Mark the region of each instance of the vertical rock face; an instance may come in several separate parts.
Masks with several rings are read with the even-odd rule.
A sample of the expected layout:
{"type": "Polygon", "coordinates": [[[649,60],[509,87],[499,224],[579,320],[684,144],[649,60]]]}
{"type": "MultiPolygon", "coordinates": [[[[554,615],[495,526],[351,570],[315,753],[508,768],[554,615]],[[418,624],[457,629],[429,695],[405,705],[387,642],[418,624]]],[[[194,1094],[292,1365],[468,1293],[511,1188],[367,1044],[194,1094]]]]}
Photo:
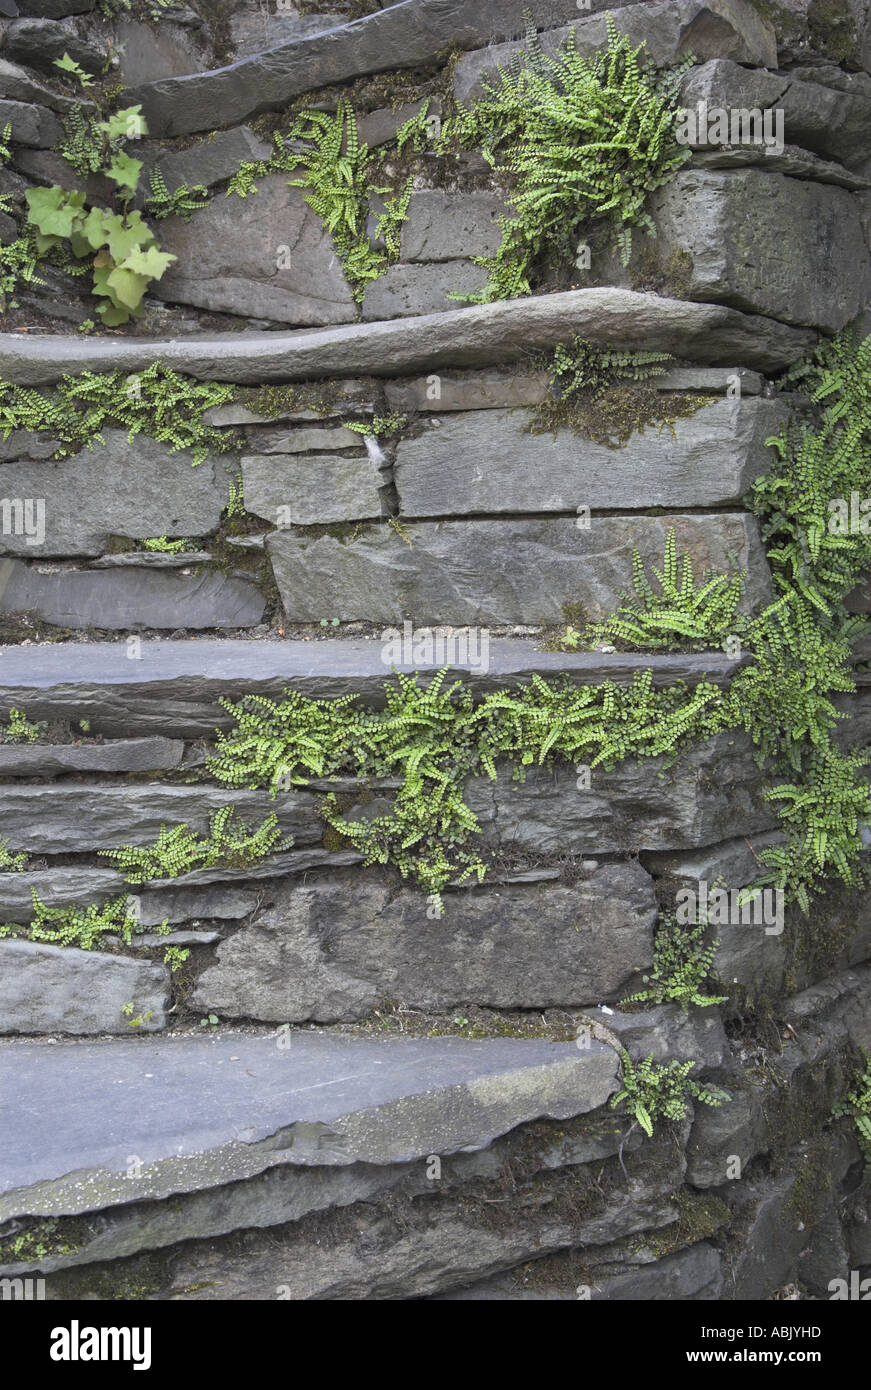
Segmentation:
{"type": "MultiPolygon", "coordinates": [[[[155,26],[128,9],[110,20],[95,0],[0,0],[5,16],[0,81],[0,239],[4,241],[0,409],[0,1092],[15,1121],[0,1126],[0,1279],[11,1296],[41,1277],[47,1298],[596,1300],[824,1299],[871,1261],[867,1190],[853,1118],[838,1115],[871,1041],[871,915],[848,886],[827,884],[807,918],[770,888],[749,907],[738,898],[787,842],[771,785],[785,779],[741,725],[693,741],[678,722],[688,710],[735,711],[725,694],[753,661],[743,624],[776,596],[752,491],[808,402],[781,379],[845,324],[867,325],[871,295],[871,8],[867,0],[403,0],[394,4],[168,6],[155,26]],[[517,181],[442,138],[452,98],[468,104],[524,53],[528,10],[544,53],[600,54],[613,26],[654,70],[682,65],[678,135],[690,157],[648,197],[626,267],[601,222],[533,265],[530,295],[485,304],[517,181]],[[21,243],[36,190],[58,189],[54,233],[68,246],[62,193],[117,208],[116,182],[92,155],[90,125],[109,111],[104,77],[149,123],[127,152],[143,166],[131,202],[172,260],[157,279],[137,260],[112,283],[147,290],[135,323],[94,329],[101,277],[59,258],[30,271],[21,243]],[[662,569],[672,531],[694,577],[743,575],[741,604],[715,636],[637,649],[587,633],[662,569]],[[238,778],[212,756],[240,719],[249,714],[238,778]],[[686,1070],[684,1101],[663,1118],[661,1066],[686,1070]],[[307,144],[288,132],[306,107],[322,122],[307,144]],[[506,737],[490,762],[486,715],[506,737]]],[[[857,648],[857,690],[838,693],[834,746],[852,752],[867,743],[871,686],[857,648]]],[[[869,606],[861,583],[847,607],[869,606]]]]}

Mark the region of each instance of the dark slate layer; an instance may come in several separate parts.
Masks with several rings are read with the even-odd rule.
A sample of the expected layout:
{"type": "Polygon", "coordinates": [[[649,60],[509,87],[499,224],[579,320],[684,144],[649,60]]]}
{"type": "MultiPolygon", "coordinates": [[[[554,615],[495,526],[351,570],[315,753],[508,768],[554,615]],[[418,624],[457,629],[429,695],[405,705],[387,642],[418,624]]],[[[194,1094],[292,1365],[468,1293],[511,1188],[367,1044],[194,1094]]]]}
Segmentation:
{"type": "Polygon", "coordinates": [[[278,1049],[274,1036],[191,1037],[55,1047],[37,1044],[0,1048],[0,1093],[17,1120],[0,1128],[0,1222],[20,1214],[72,1213],[210,1187],[251,1176],[279,1164],[343,1166],[353,1163],[396,1163],[422,1157],[485,1148],[498,1135],[539,1116],[563,1118],[597,1109],[616,1088],[617,1055],[598,1042],[588,1049],[542,1041],[439,1039],[351,1038],[303,1033],[294,1036],[290,1048],[278,1049]],[[134,1191],[126,1176],[131,1152],[144,1163],[134,1191]]]}
{"type": "Polygon", "coordinates": [[[499,302],[411,318],[310,331],[193,335],[179,339],[0,334],[0,378],[21,384],[42,385],[55,382],[65,373],[143,370],[155,361],[200,378],[245,383],[301,380],[358,373],[389,377],[446,367],[489,366],[514,362],[536,350],[547,350],[579,333],[594,344],[671,352],[690,361],[713,365],[740,363],[764,371],[782,368],[803,358],[816,339],[813,333],[720,305],[691,303],[617,288],[594,288],[499,302]]]}
{"type": "MultiPolygon", "coordinates": [[[[263,111],[282,107],[296,95],[366,74],[429,63],[452,48],[471,49],[523,33],[528,0],[407,0],[361,20],[279,46],[217,70],[145,84],[130,91],[124,99],[142,104],[152,136],[170,137],[213,128],[217,118],[224,127],[263,111]]],[[[776,48],[772,29],[742,0],[717,0],[705,5],[689,0],[674,3],[638,6],[639,14],[653,9],[660,26],[664,16],[673,42],[665,56],[670,62],[684,46],[696,48],[700,57],[730,56],[739,61],[775,63],[776,48]]],[[[573,0],[550,0],[534,9],[537,25],[546,28],[575,19],[578,28],[595,26],[595,44],[601,43],[601,20],[577,19],[578,9],[573,0]]],[[[649,22],[641,31],[629,21],[629,29],[637,43],[652,27],[649,22]]]]}
{"type": "Polygon", "coordinates": [[[100,744],[43,745],[39,744],[0,744],[0,777],[36,777],[85,772],[98,774],[154,771],[176,767],[180,763],[184,749],[183,741],[157,737],[138,740],[122,740],[100,744]]]}
{"type": "MultiPolygon", "coordinates": [[[[92,730],[108,737],[162,733],[184,738],[211,737],[216,727],[231,728],[233,720],[218,702],[222,697],[238,700],[251,693],[278,698],[286,687],[313,698],[334,698],[353,693],[375,706],[384,706],[384,684],[392,678],[379,641],[284,642],[206,639],[197,641],[143,641],[141,661],[128,659],[126,642],[0,648],[0,710],[5,718],[12,706],[23,708],[29,719],[90,719],[92,730]]],[[[655,685],[708,680],[719,685],[729,682],[742,663],[719,653],[660,655],[543,652],[528,640],[492,639],[487,674],[451,663],[451,678],[463,678],[478,695],[513,684],[528,683],[535,672],[550,680],[563,676],[578,684],[630,683],[636,670],[652,670],[655,685]]],[[[426,667],[399,664],[397,670],[426,673],[426,667]]]]}

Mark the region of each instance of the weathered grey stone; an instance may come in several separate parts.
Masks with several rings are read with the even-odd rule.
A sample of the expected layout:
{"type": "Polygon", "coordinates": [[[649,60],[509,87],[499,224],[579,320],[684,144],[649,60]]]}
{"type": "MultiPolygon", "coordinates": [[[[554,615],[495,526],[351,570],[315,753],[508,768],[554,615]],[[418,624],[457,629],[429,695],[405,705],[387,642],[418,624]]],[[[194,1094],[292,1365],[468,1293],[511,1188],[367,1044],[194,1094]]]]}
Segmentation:
{"type": "MultiPolygon", "coordinates": [[[[117,186],[99,174],[88,174],[84,176],[73,168],[60,154],[53,150],[20,146],[15,149],[13,157],[16,171],[26,176],[27,180],[46,185],[58,185],[70,191],[84,191],[89,204],[95,203],[103,207],[111,205],[113,193],[117,186]]],[[[47,280],[47,290],[51,290],[51,282],[47,280]]],[[[39,278],[46,279],[41,270],[39,278]]]]}
{"type": "MultiPolygon", "coordinates": [[[[399,128],[419,113],[424,103],[422,99],[414,102],[405,102],[394,110],[390,107],[380,108],[358,118],[358,134],[360,143],[375,148],[393,141],[399,128]]],[[[427,117],[441,114],[442,104],[438,97],[431,97],[428,102],[427,117]]]]}
{"type": "MultiPolygon", "coordinates": [[[[777,61],[775,31],[748,3],[715,0],[703,5],[691,0],[664,0],[660,2],[621,6],[615,9],[612,17],[619,33],[627,35],[632,45],[645,44],[645,55],[658,67],[669,67],[690,51],[700,63],[713,58],[729,58],[738,63],[775,67],[777,61]]],[[[454,74],[454,96],[463,103],[482,94],[482,76],[493,80],[499,67],[505,68],[516,54],[525,51],[525,42],[512,42],[473,52],[459,59],[454,74]]],[[[605,14],[580,19],[540,36],[544,53],[553,54],[573,35],[578,52],[589,57],[607,46],[608,31],[605,14]]]]}
{"type": "Polygon", "coordinates": [[[165,1009],[168,1003],[168,968],[127,957],[21,940],[8,939],[0,942],[0,1034],[27,1034],[64,1033],[80,1035],[99,1033],[130,1033],[130,1024],[121,1009],[131,1001],[143,1021],[137,1027],[150,1033],[165,1026],[165,1009]]]}
{"type": "Polygon", "coordinates": [[[863,191],[869,187],[869,179],[863,175],[849,171],[843,165],[822,159],[808,151],[792,145],[785,147],[782,154],[752,146],[732,146],[700,150],[695,153],[693,162],[696,168],[717,170],[758,165],[767,171],[826,184],[833,184],[852,191],[863,191]]]}
{"type": "Polygon", "coordinates": [[[338,418],[376,412],[376,404],[371,383],[352,380],[331,381],[328,394],[329,398],[322,410],[304,406],[295,407],[291,404],[270,415],[263,415],[238,402],[211,408],[203,414],[204,423],[217,426],[254,425],[264,424],[273,425],[283,421],[311,421],[320,422],[328,418],[338,418]]]}
{"type": "Polygon", "coordinates": [[[49,148],[58,142],[63,136],[63,129],[57,117],[46,107],[12,100],[0,100],[0,124],[11,123],[11,140],[22,145],[49,148]]]}
{"type": "Polygon", "coordinates": [[[103,555],[89,563],[88,568],[97,569],[137,568],[141,570],[164,569],[179,569],[190,572],[190,568],[211,562],[213,556],[207,551],[185,551],[175,554],[159,552],[133,551],[103,555]]]}
{"type": "Polygon", "coordinates": [[[156,841],[163,823],[169,827],[184,823],[197,832],[206,832],[210,816],[227,804],[234,805],[237,821],[257,826],[274,810],[282,832],[292,834],[296,845],[317,844],[321,834],[314,797],[303,793],[279,793],[273,800],[268,792],[236,791],[213,787],[139,783],[122,784],[93,782],[81,784],[39,785],[10,784],[4,788],[4,833],[16,849],[36,853],[88,853],[125,844],[148,845],[156,841]]]}
{"type": "Polygon", "coordinates": [[[89,73],[100,73],[106,60],[106,50],[99,42],[80,37],[72,23],[47,18],[23,17],[12,20],[5,25],[4,46],[9,56],[18,62],[55,74],[53,67],[55,61],[66,53],[89,73]]]}
{"type": "Polygon", "coordinates": [[[434,188],[413,193],[409,202],[407,219],[401,228],[400,257],[402,261],[437,262],[491,255],[498,249],[502,239],[502,232],[496,220],[506,209],[505,200],[497,194],[486,192],[456,194],[434,188]]]}
{"type": "Polygon", "coordinates": [[[200,17],[188,6],[174,5],[169,13],[160,15],[158,23],[148,23],[139,18],[117,16],[115,34],[121,79],[126,86],[199,72],[209,67],[212,60],[211,45],[207,40],[200,17]]]}
{"type": "Polygon", "coordinates": [[[385,393],[390,409],[405,412],[446,413],[460,411],[477,411],[538,405],[548,396],[548,373],[470,372],[469,373],[462,375],[433,375],[427,378],[413,378],[385,383],[385,393]]]}
{"type": "MultiPolygon", "coordinates": [[[[410,378],[385,383],[387,402],[393,410],[433,414],[532,407],[544,401],[549,393],[549,376],[547,372],[524,373],[520,370],[502,372],[469,372],[457,375],[439,373],[423,378],[410,378]]],[[[737,383],[742,395],[760,395],[764,382],[760,374],[741,368],[685,368],[675,367],[650,382],[657,390],[678,391],[695,391],[721,396],[737,383]]]]}
{"type": "Polygon", "coordinates": [[[564,603],[576,602],[590,619],[604,619],[632,589],[632,552],[637,548],[646,564],[660,564],[669,530],[675,529],[678,549],[691,554],[697,575],[708,569],[729,571],[732,561],[748,572],[744,601],[753,607],[768,599],[770,589],[766,563],[755,521],[745,514],[721,513],[716,515],[612,516],[594,518],[589,530],[580,530],[573,519],[505,521],[454,521],[407,523],[403,537],[387,526],[370,526],[357,538],[314,537],[292,532],[272,532],[265,542],[289,620],[316,621],[326,612],[347,620],[393,623],[410,617],[417,623],[561,623],[564,603]]]}
{"type": "Polygon", "coordinates": [[[4,462],[13,459],[20,460],[24,458],[38,459],[49,458],[60,446],[61,441],[23,430],[13,430],[6,438],[0,437],[0,461],[4,462]]]}
{"type": "Polygon", "coordinates": [[[597,346],[624,346],[630,338],[636,350],[670,351],[691,362],[719,365],[737,362],[766,371],[790,365],[804,357],[815,341],[811,332],[714,304],[697,304],[614,288],[591,288],[471,307],[405,321],[350,325],[313,333],[238,333],[174,340],[46,335],[0,334],[0,372],[6,381],[39,386],[87,371],[142,370],[156,361],[199,378],[254,383],[306,380],[357,373],[392,376],[436,369],[493,366],[517,361],[523,354],[550,349],[576,332],[597,346]]]}
{"type": "MultiPolygon", "coordinates": [[[[687,1249],[665,1257],[649,1265],[637,1265],[627,1258],[625,1267],[617,1273],[611,1266],[593,1265],[589,1301],[712,1301],[719,1298],[723,1287],[720,1252],[706,1242],[700,1242],[687,1249]]],[[[526,1264],[510,1272],[435,1296],[432,1301],[577,1301],[579,1297],[577,1277],[571,1277],[562,1269],[549,1270],[554,1260],[546,1256],[531,1264],[526,1264]]],[[[595,1249],[585,1252],[587,1263],[595,1256],[595,1249]]]]}
{"type": "Polygon", "coordinates": [[[656,1062],[663,1063],[673,1060],[680,1062],[692,1061],[694,1073],[721,1067],[730,1052],[721,1018],[714,1008],[691,1007],[685,1011],[675,1004],[666,1004],[632,1013],[596,1008],[587,1010],[586,1018],[613,1033],[635,1062],[651,1056],[656,1062]]]}
{"type": "Polygon", "coordinates": [[[362,318],[367,321],[382,321],[402,316],[407,317],[437,313],[450,307],[452,294],[471,295],[483,289],[487,282],[487,272],[484,267],[472,265],[469,261],[456,260],[419,264],[395,264],[376,280],[368,285],[362,307],[362,318]]]}
{"type": "Polygon", "coordinates": [[[138,740],[122,740],[100,744],[18,745],[0,744],[0,777],[45,776],[60,773],[85,772],[101,773],[150,771],[175,767],[180,763],[184,748],[183,741],[155,737],[138,740]]]}
{"type": "Polygon", "coordinates": [[[425,677],[446,666],[476,694],[528,683],[534,673],[579,684],[630,683],[636,670],[650,670],[655,688],[682,680],[694,685],[702,679],[721,686],[731,680],[742,664],[719,651],[688,654],[562,653],[540,651],[535,640],[492,639],[486,668],[458,643],[453,652],[434,651],[430,665],[386,659],[381,643],[356,639],[315,642],[226,639],[203,639],[196,641],[142,641],[139,659],[131,659],[126,641],[0,648],[0,710],[6,718],[12,705],[26,710],[31,719],[79,720],[86,706],[93,731],[109,738],[156,733],[188,738],[212,738],[216,727],[227,729],[235,722],[219,699],[239,700],[253,693],[279,699],[286,688],[315,699],[357,695],[372,707],[383,707],[393,668],[425,677]]]}
{"type": "MultiPolygon", "coordinates": [[[[162,138],[214,128],[215,112],[220,112],[227,126],[262,111],[284,107],[293,96],[366,74],[430,63],[453,45],[465,50],[524,33],[525,0],[410,0],[351,23],[291,41],[209,73],[151,83],[131,90],[128,100],[143,104],[151,133],[162,138]]],[[[676,11],[675,24],[685,26],[686,42],[704,57],[728,54],[739,61],[776,63],[773,30],[741,0],[712,0],[706,5],[679,0],[661,9],[676,11]]],[[[548,0],[547,10],[535,18],[546,27],[575,17],[578,9],[567,0],[548,0]]]]}
{"type": "Polygon", "coordinates": [[[770,470],[774,458],[764,443],[788,417],[788,408],[780,400],[721,398],[687,418],[675,420],[671,428],[651,426],[632,435],[624,446],[614,450],[568,431],[531,435],[527,413],[490,410],[458,414],[413,438],[400,439],[396,449],[395,479],[403,515],[425,517],[471,514],[575,511],[581,504],[594,509],[715,506],[740,502],[757,476],[770,470]]]}
{"type": "Polygon", "coordinates": [[[752,844],[743,836],[688,852],[654,852],[644,854],[642,862],[652,874],[678,880],[696,888],[704,881],[710,886],[721,879],[725,889],[741,888],[749,884],[760,872],[759,854],[765,849],[785,842],[785,836],[779,831],[754,836],[752,844]]]}
{"type": "Polygon", "coordinates": [[[379,489],[387,481],[368,453],[361,455],[304,455],[269,453],[260,455],[242,455],[241,462],[246,510],[279,525],[298,525],[380,517],[382,513],[379,489]]]}
{"type": "Polygon", "coordinates": [[[150,571],[146,568],[94,571],[29,566],[19,559],[0,560],[0,613],[30,613],[48,623],[73,629],[127,630],[138,627],[174,630],[181,626],[194,629],[253,627],[261,620],[266,602],[252,583],[214,570],[193,578],[171,571],[150,571]]]}
{"type": "Polygon", "coordinates": [[[192,1004],[228,1016],[277,1021],[333,1022],[364,1017],[386,996],[417,1008],[439,1011],[471,1003],[502,1008],[564,1006],[615,996],[652,961],[652,932],[656,911],[650,880],[636,865],[609,865],[571,888],[555,885],[491,888],[450,895],[439,923],[427,920],[425,897],[409,890],[391,897],[388,886],[372,878],[307,884],[282,891],[273,907],[219,948],[216,962],[198,977],[192,1004]],[[542,952],[542,931],[549,946],[542,952]]]}
{"type": "Polygon", "coordinates": [[[0,921],[29,924],[33,917],[32,887],[47,907],[66,906],[87,907],[90,903],[118,897],[129,891],[121,872],[106,868],[65,868],[0,874],[0,921]]]}
{"type": "MultiPolygon", "coordinates": [[[[269,1169],[240,1183],[193,1192],[169,1201],[127,1202],[101,1214],[71,1250],[39,1260],[38,1269],[46,1271],[178,1244],[180,1240],[220,1236],[238,1229],[272,1227],[303,1218],[310,1212],[371,1200],[390,1192],[399,1201],[416,1199],[433,1190],[425,1164],[417,1161],[386,1165],[352,1163],[339,1167],[301,1167],[289,1164],[269,1169]]],[[[463,1184],[498,1181],[518,1151],[523,1153],[525,1173],[551,1171],[613,1156],[621,1147],[632,1154],[640,1147],[637,1135],[624,1139],[621,1124],[609,1109],[561,1122],[557,1138],[549,1127],[509,1132],[476,1152],[445,1155],[441,1160],[440,1190],[461,1189],[463,1184]]],[[[0,1277],[26,1269],[28,1265],[0,1265],[0,1277]]]]}
{"type": "Polygon", "coordinates": [[[235,197],[215,198],[189,222],[179,219],[168,220],[161,232],[161,250],[179,258],[152,288],[159,298],[204,308],[303,326],[343,323],[353,320],[355,305],[330,237],[321,219],[305,203],[302,189],[289,187],[286,174],[268,176],[259,182],[257,195],[241,200],[235,197]]]}
{"type": "Polygon", "coordinates": [[[22,7],[27,14],[31,16],[50,19],[59,19],[69,15],[82,14],[92,11],[96,8],[97,0],[26,0],[22,7]]]}
{"type": "Polygon", "coordinates": [[[682,1161],[676,1143],[656,1139],[624,1156],[626,1174],[621,1182],[616,1157],[606,1167],[607,1187],[598,1191],[591,1176],[573,1171],[516,1179],[509,1196],[500,1181],[453,1193],[435,1184],[415,1202],[363,1201],[328,1218],[308,1217],[284,1232],[254,1233],[235,1238],[232,1249],[227,1241],[191,1243],[172,1263],[172,1280],[165,1296],[184,1299],[251,1298],[280,1286],[289,1298],[343,1300],[421,1298],[465,1282],[488,1277],[547,1253],[580,1245],[588,1257],[601,1242],[669,1226],[676,1220],[676,1207],[669,1197],[681,1184],[682,1161]],[[493,1204],[499,1202],[499,1217],[494,1219],[493,1204]]]}
{"type": "Polygon", "coordinates": [[[67,112],[75,105],[80,105],[87,110],[93,108],[93,103],[82,96],[75,98],[65,96],[53,91],[36,80],[23,68],[2,58],[0,62],[0,95],[6,98],[22,102],[34,103],[56,111],[67,112]]]}
{"type": "Polygon", "coordinates": [[[42,544],[34,544],[36,537],[25,533],[25,512],[16,530],[4,527],[0,542],[0,553],[31,557],[99,556],[112,536],[140,539],[162,536],[179,537],[202,535],[216,528],[227,500],[229,483],[236,477],[236,466],[215,455],[193,468],[188,450],[172,452],[168,446],[142,433],[129,440],[126,430],[104,429],[104,442],[64,460],[19,460],[0,471],[0,491],[10,499],[41,499],[44,503],[44,538],[42,544]]]}
{"type": "Polygon", "coordinates": [[[170,193],[183,186],[203,185],[209,188],[233,176],[243,162],[267,160],[272,152],[272,144],[258,136],[248,127],[243,126],[224,131],[218,131],[194,145],[179,151],[167,150],[159,144],[149,141],[137,146],[137,157],[142,159],[145,167],[141,176],[141,186],[149,188],[148,175],[151,169],[159,168],[170,193]]]}
{"type": "Polygon", "coordinates": [[[573,1045],[538,1041],[343,1037],[305,1032],[293,1034],[290,1048],[278,1048],[274,1037],[244,1035],[124,1040],[108,1050],[92,1044],[53,1050],[50,1059],[40,1046],[23,1044],[1,1057],[4,1097],[21,1112],[21,1123],[0,1134],[0,1222],[20,1214],[74,1213],[131,1201],[127,1154],[134,1152],[144,1160],[135,1195],[141,1201],[236,1182],[276,1166],[344,1168],[353,1163],[388,1164],[485,1148],[499,1135],[540,1116],[563,1119],[598,1109],[617,1088],[617,1062],[612,1050],[596,1045],[583,1053],[573,1045]],[[252,1093],[250,1073],[259,1081],[252,1093]],[[30,1098],[26,1108],[15,1096],[30,1098]]]}
{"type": "MultiPolygon", "coordinates": [[[[131,891],[139,924],[144,927],[161,925],[164,921],[177,922],[195,918],[237,921],[249,915],[259,903],[256,890],[221,886],[220,887],[140,889],[131,891]]],[[[187,937],[207,944],[221,938],[213,933],[175,932],[172,937],[182,945],[181,937],[187,937]]],[[[160,944],[161,940],[169,942],[169,938],[157,938],[153,942],[138,934],[135,939],[138,944],[160,944]]]]}
{"type": "Polygon", "coordinates": [[[258,454],[296,454],[300,453],[321,454],[334,450],[355,449],[359,450],[363,442],[360,433],[341,426],[336,427],[277,429],[267,430],[253,428],[246,433],[249,450],[258,454]]]}
{"type": "MultiPolygon", "coordinates": [[[[686,295],[691,299],[715,301],[798,325],[810,325],[835,333],[858,314],[871,296],[871,266],[858,203],[848,191],[751,167],[725,172],[688,168],[652,195],[647,206],[656,228],[655,242],[642,235],[633,238],[633,265],[651,251],[664,265],[673,253],[688,254],[686,295]]],[[[634,272],[618,270],[611,256],[597,270],[597,275],[618,280],[634,272]]]]}
{"type": "Polygon", "coordinates": [[[340,12],[303,15],[292,13],[271,12],[258,8],[234,13],[230,20],[230,30],[233,49],[237,58],[241,58],[262,53],[277,46],[330,29],[345,22],[345,16],[340,12]]]}
{"type": "Polygon", "coordinates": [[[593,769],[590,790],[578,791],[575,770],[567,764],[557,764],[554,769],[527,769],[526,781],[517,784],[504,774],[494,782],[484,777],[471,780],[466,789],[466,800],[480,821],[484,843],[510,845],[537,853],[636,853],[640,849],[661,849],[710,843],[727,831],[749,834],[772,827],[777,818],[762,798],[758,768],[752,757],[752,743],[745,734],[720,734],[683,754],[673,767],[665,767],[665,758],[626,761],[610,771],[593,769]]]}
{"type": "Polygon", "coordinates": [[[786,73],[773,73],[745,67],[729,60],[714,60],[691,69],[681,85],[681,100],[689,108],[701,101],[707,102],[709,109],[781,111],[785,140],[826,158],[837,160],[851,168],[862,168],[867,162],[867,142],[871,124],[871,100],[866,93],[840,92],[815,81],[805,81],[786,73]]]}

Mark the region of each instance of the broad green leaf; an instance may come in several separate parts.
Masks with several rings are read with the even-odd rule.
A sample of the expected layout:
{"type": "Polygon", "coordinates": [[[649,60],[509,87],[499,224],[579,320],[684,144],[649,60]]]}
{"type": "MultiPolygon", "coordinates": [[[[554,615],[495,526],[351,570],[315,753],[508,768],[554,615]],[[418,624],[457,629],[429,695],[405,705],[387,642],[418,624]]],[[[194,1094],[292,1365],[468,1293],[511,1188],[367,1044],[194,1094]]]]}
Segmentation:
{"type": "Polygon", "coordinates": [[[134,158],[122,152],[117,154],[111,165],[106,170],[106,175],[122,188],[129,189],[131,194],[136,191],[143,162],[134,158]]]}
{"type": "Polygon", "coordinates": [[[132,271],[138,275],[158,280],[163,275],[170,263],[177,259],[173,254],[160,252],[156,246],[152,246],[144,251],[138,248],[134,249],[126,259],[122,262],[121,269],[132,271]]]}
{"type": "Polygon", "coordinates": [[[107,277],[106,284],[113,292],[116,299],[128,309],[133,309],[139,305],[150,281],[147,276],[140,275],[117,266],[107,277]]]}
{"type": "Polygon", "coordinates": [[[25,195],[29,209],[29,220],[45,235],[69,237],[80,210],[84,203],[84,195],[70,194],[60,187],[56,185],[48,188],[36,188],[28,189],[25,195]]]}
{"type": "Polygon", "coordinates": [[[107,229],[109,250],[115,263],[120,265],[135,248],[148,246],[154,242],[153,232],[142,219],[140,212],[132,212],[126,220],[119,215],[107,216],[105,224],[107,229]]]}
{"type": "Polygon", "coordinates": [[[136,105],[116,112],[107,120],[98,124],[97,129],[103,132],[111,142],[121,138],[130,140],[142,138],[148,132],[147,123],[141,113],[141,105],[136,105]]]}

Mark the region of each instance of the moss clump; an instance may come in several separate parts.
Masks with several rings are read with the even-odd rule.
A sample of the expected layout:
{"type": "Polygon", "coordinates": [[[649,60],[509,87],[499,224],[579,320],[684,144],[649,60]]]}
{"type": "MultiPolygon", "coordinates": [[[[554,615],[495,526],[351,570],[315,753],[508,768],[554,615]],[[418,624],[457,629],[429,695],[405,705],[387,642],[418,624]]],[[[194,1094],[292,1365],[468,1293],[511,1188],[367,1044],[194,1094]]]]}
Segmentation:
{"type": "Polygon", "coordinates": [[[856,57],[858,38],[854,16],[847,0],[813,0],[808,9],[808,25],[811,44],[826,56],[839,63],[856,57]]]}
{"type": "MultiPolygon", "coordinates": [[[[340,404],[349,401],[341,382],[337,380],[325,380],[262,386],[257,388],[241,388],[236,392],[235,401],[254,413],[269,419],[305,411],[310,411],[324,418],[336,415],[340,404]]],[[[361,403],[360,412],[365,414],[365,408],[361,403]]]]}
{"type": "Polygon", "coordinates": [[[73,1254],[90,1238],[91,1229],[87,1221],[77,1218],[36,1218],[23,1229],[0,1239],[0,1265],[14,1265],[18,1264],[37,1265],[50,1257],[73,1254]]]}
{"type": "Polygon", "coordinates": [[[727,1203],[713,1193],[698,1194],[682,1189],[673,1195],[679,1211],[678,1220],[662,1230],[645,1233],[637,1239],[631,1247],[634,1253],[652,1253],[656,1259],[664,1258],[700,1241],[712,1237],[731,1223],[732,1213],[727,1203]]]}
{"type": "Polygon", "coordinates": [[[624,446],[632,436],[650,426],[673,429],[675,421],[692,417],[701,409],[716,402],[714,397],[681,392],[660,392],[654,386],[614,386],[601,395],[590,393],[579,396],[549,398],[536,408],[527,428],[532,434],[556,433],[561,429],[569,429],[574,433],[614,449],[624,446]]]}
{"type": "Polygon", "coordinates": [[[665,260],[657,248],[648,242],[639,252],[630,271],[630,285],[633,290],[655,293],[664,297],[676,299],[689,299],[694,263],[691,254],[683,249],[675,249],[665,260]]]}

